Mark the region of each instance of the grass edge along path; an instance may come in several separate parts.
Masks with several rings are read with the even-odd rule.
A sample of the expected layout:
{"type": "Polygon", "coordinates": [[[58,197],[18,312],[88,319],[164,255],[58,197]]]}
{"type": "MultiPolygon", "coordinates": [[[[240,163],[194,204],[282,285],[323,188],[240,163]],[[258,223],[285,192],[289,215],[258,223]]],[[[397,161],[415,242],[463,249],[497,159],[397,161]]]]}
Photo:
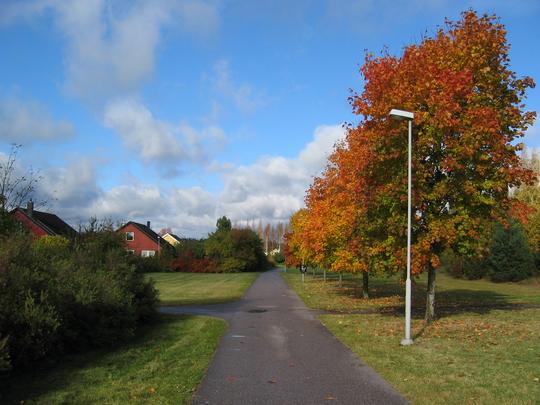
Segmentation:
{"type": "MultiPolygon", "coordinates": [[[[493,291],[489,291],[489,282],[471,282],[469,291],[465,280],[453,281],[442,276],[441,290],[449,291],[448,300],[453,294],[457,300],[453,311],[449,312],[426,328],[420,314],[413,320],[412,329],[416,344],[403,348],[398,344],[403,336],[404,322],[402,311],[384,311],[395,306],[395,300],[388,297],[374,297],[375,305],[355,304],[355,310],[370,309],[381,313],[359,314],[329,314],[320,316],[322,323],[339,339],[415,404],[490,404],[494,403],[539,404],[540,393],[540,308],[523,308],[513,303],[531,303],[535,307],[539,297],[530,297],[531,287],[520,288],[520,284],[493,284],[493,291]],[[490,309],[488,301],[479,307],[469,307],[469,303],[482,304],[482,299],[489,299],[493,297],[505,297],[508,308],[498,309],[499,301],[495,301],[495,307],[490,309]]],[[[282,273],[288,283],[308,305],[320,309],[331,309],[346,312],[351,302],[364,300],[341,294],[336,281],[327,281],[307,275],[305,284],[299,282],[300,275],[292,273],[282,273]]],[[[383,293],[389,291],[386,287],[378,290],[383,293]]],[[[531,280],[534,292],[536,280],[531,280]]],[[[377,291],[377,281],[372,284],[377,291]]]]}
{"type": "Polygon", "coordinates": [[[62,357],[55,365],[41,365],[25,372],[19,372],[7,379],[0,380],[1,393],[0,404],[39,404],[43,403],[52,404],[74,403],[81,404],[117,404],[121,403],[140,404],[152,403],[169,404],[188,404],[191,400],[192,396],[206,372],[213,357],[221,337],[227,328],[224,320],[203,316],[183,316],[161,315],[158,322],[142,327],[133,340],[111,350],[99,350],[81,354],[62,357]]]}
{"type": "Polygon", "coordinates": [[[159,292],[159,296],[160,300],[159,305],[165,306],[194,305],[201,305],[231,302],[240,299],[260,274],[259,273],[171,273],[146,273],[145,278],[155,280],[155,285],[159,292]]]}

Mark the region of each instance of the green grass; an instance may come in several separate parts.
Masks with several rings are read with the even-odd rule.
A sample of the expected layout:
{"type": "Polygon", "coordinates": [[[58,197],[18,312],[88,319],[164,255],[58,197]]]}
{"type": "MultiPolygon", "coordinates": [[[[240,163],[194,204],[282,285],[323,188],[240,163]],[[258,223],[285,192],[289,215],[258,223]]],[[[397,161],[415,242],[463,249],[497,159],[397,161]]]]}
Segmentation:
{"type": "Polygon", "coordinates": [[[491,404],[495,403],[534,404],[540,403],[540,285],[538,278],[520,284],[508,283],[495,284],[484,280],[470,281],[454,279],[442,273],[438,274],[436,299],[440,318],[428,327],[422,320],[425,301],[425,278],[419,278],[414,289],[413,335],[416,344],[403,348],[399,344],[404,334],[403,303],[403,286],[393,279],[372,279],[371,286],[372,299],[359,299],[361,280],[357,277],[346,276],[342,288],[334,278],[324,283],[320,274],[314,278],[308,273],[303,284],[295,271],[281,274],[311,308],[329,309],[343,314],[321,316],[322,322],[341,340],[415,404],[491,404]],[[376,313],[360,314],[346,313],[367,310],[376,313]]]}
{"type": "Polygon", "coordinates": [[[199,305],[219,303],[234,301],[240,299],[260,273],[229,273],[225,274],[205,273],[148,273],[146,277],[153,279],[160,295],[160,304],[165,306],[184,305],[199,305]]]}
{"type": "Polygon", "coordinates": [[[8,379],[0,380],[0,404],[69,404],[188,404],[193,393],[204,375],[226,326],[224,321],[208,317],[194,316],[162,316],[157,324],[149,325],[142,328],[134,340],[118,348],[62,357],[56,365],[42,365],[29,371],[16,373],[8,379]]]}
{"type": "MultiPolygon", "coordinates": [[[[372,298],[366,300],[361,298],[362,293],[360,276],[356,275],[344,274],[341,288],[335,274],[327,273],[327,281],[324,283],[321,271],[313,277],[311,271],[306,274],[304,284],[299,273],[294,269],[282,274],[285,279],[297,292],[308,306],[319,309],[343,312],[351,312],[369,309],[375,310],[390,311],[400,310],[403,306],[404,286],[399,283],[396,278],[370,278],[370,294],[372,298]]],[[[453,313],[461,309],[467,309],[473,307],[496,306],[501,307],[540,304],[540,278],[530,279],[521,283],[495,283],[484,280],[466,280],[456,279],[440,271],[437,275],[436,298],[437,304],[441,313],[453,313]]],[[[422,311],[425,306],[426,276],[416,278],[413,287],[413,308],[422,311]]]]}

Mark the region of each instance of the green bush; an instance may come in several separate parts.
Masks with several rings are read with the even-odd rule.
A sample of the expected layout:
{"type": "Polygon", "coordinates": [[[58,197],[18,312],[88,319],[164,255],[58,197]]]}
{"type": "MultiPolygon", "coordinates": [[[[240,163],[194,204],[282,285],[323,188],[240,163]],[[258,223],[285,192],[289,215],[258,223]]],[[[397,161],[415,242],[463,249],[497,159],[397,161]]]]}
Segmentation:
{"type": "Polygon", "coordinates": [[[489,264],[490,270],[489,274],[492,281],[500,282],[503,281],[519,281],[534,275],[536,271],[535,267],[534,258],[522,227],[517,221],[512,221],[507,228],[498,222],[495,226],[490,251],[489,264]]]}
{"type": "Polygon", "coordinates": [[[281,264],[285,262],[285,258],[284,254],[280,251],[277,251],[270,256],[272,260],[276,263],[281,264]]]}
{"type": "Polygon", "coordinates": [[[454,277],[459,278],[463,278],[471,280],[481,279],[487,275],[487,266],[486,261],[484,258],[477,256],[471,256],[469,257],[456,255],[451,249],[446,249],[441,256],[441,268],[454,277]]]}
{"type": "Polygon", "coordinates": [[[128,261],[134,266],[138,273],[143,273],[164,272],[171,271],[171,259],[162,257],[155,256],[151,257],[144,257],[132,255],[131,256],[128,261]]]}
{"type": "Polygon", "coordinates": [[[221,217],[217,223],[217,229],[214,233],[210,234],[204,245],[206,255],[211,260],[217,263],[217,272],[246,272],[266,270],[269,265],[266,256],[263,251],[262,242],[256,233],[249,229],[231,229],[230,222],[226,217],[221,217]]]}
{"type": "Polygon", "coordinates": [[[84,234],[74,243],[58,237],[47,237],[33,241],[28,235],[15,233],[9,236],[0,237],[0,332],[0,366],[8,361],[15,367],[23,366],[45,356],[109,345],[132,336],[138,324],[148,321],[155,316],[157,293],[152,284],[144,280],[144,275],[138,272],[129,262],[121,236],[110,230],[84,234]]]}

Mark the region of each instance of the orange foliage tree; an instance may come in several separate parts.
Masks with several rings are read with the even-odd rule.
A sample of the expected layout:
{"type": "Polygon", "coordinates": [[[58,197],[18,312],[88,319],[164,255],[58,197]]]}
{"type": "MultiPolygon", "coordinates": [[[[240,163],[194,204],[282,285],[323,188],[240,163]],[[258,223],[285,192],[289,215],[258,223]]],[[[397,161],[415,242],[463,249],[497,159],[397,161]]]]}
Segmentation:
{"type": "Polygon", "coordinates": [[[413,141],[413,273],[429,272],[425,321],[431,322],[435,315],[435,279],[440,255],[445,248],[451,248],[462,254],[472,252],[486,218],[505,216],[510,206],[508,188],[532,181],[532,172],[521,165],[517,152],[522,147],[516,141],[534,121],[535,113],[524,111],[525,91],[535,85],[530,77],[519,78],[510,70],[505,28],[492,16],[478,16],[474,11],[466,11],[458,22],[447,21],[434,37],[425,37],[420,44],[407,46],[400,58],[385,53],[379,57],[368,54],[361,69],[365,84],[362,92],[351,97],[352,110],[362,117],[358,127],[350,129],[345,143],[336,148],[323,175],[315,180],[306,197],[307,211],[302,214],[303,233],[297,240],[316,261],[326,262],[335,268],[352,267],[365,272],[376,269],[392,272],[404,271],[406,258],[407,156],[406,126],[390,121],[389,110],[396,108],[414,112],[413,141]]]}

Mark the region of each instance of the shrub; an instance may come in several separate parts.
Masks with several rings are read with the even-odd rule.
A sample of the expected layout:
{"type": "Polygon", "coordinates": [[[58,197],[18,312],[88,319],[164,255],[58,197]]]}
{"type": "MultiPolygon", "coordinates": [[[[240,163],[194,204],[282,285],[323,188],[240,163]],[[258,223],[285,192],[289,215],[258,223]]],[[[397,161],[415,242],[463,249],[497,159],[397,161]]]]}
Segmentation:
{"type": "Polygon", "coordinates": [[[285,256],[281,251],[277,251],[270,256],[275,263],[281,264],[285,262],[285,256]]]}
{"type": "Polygon", "coordinates": [[[230,229],[221,230],[219,229],[208,237],[205,243],[205,251],[208,257],[216,262],[218,272],[245,272],[266,270],[268,267],[268,262],[262,248],[262,242],[256,233],[249,229],[230,229]]]}
{"type": "Polygon", "coordinates": [[[42,357],[67,351],[80,351],[94,347],[105,346],[132,336],[138,324],[150,320],[155,314],[157,295],[155,288],[130,264],[120,235],[105,230],[81,236],[74,245],[62,238],[54,237],[37,239],[33,242],[31,236],[17,233],[6,237],[0,237],[0,327],[2,335],[0,342],[0,364],[4,364],[7,358],[14,367],[24,366],[42,357]]]}
{"type": "Polygon", "coordinates": [[[441,268],[447,272],[447,273],[456,278],[463,278],[471,280],[480,279],[487,275],[487,266],[486,261],[484,258],[477,256],[471,256],[469,257],[456,255],[451,249],[446,249],[441,256],[441,268]]]}
{"type": "Polygon", "coordinates": [[[210,273],[217,272],[217,267],[215,261],[207,258],[198,258],[193,255],[186,253],[181,256],[173,261],[171,265],[172,270],[178,272],[206,273],[210,273]]]}
{"type": "Polygon", "coordinates": [[[519,281],[531,276],[535,273],[535,268],[534,259],[521,225],[517,221],[513,221],[506,227],[499,223],[495,225],[490,251],[489,263],[490,271],[490,277],[492,281],[519,281]]]}
{"type": "Polygon", "coordinates": [[[164,272],[171,271],[171,264],[172,260],[168,258],[164,258],[156,256],[152,257],[143,257],[131,255],[129,261],[135,268],[139,273],[164,272]]]}

